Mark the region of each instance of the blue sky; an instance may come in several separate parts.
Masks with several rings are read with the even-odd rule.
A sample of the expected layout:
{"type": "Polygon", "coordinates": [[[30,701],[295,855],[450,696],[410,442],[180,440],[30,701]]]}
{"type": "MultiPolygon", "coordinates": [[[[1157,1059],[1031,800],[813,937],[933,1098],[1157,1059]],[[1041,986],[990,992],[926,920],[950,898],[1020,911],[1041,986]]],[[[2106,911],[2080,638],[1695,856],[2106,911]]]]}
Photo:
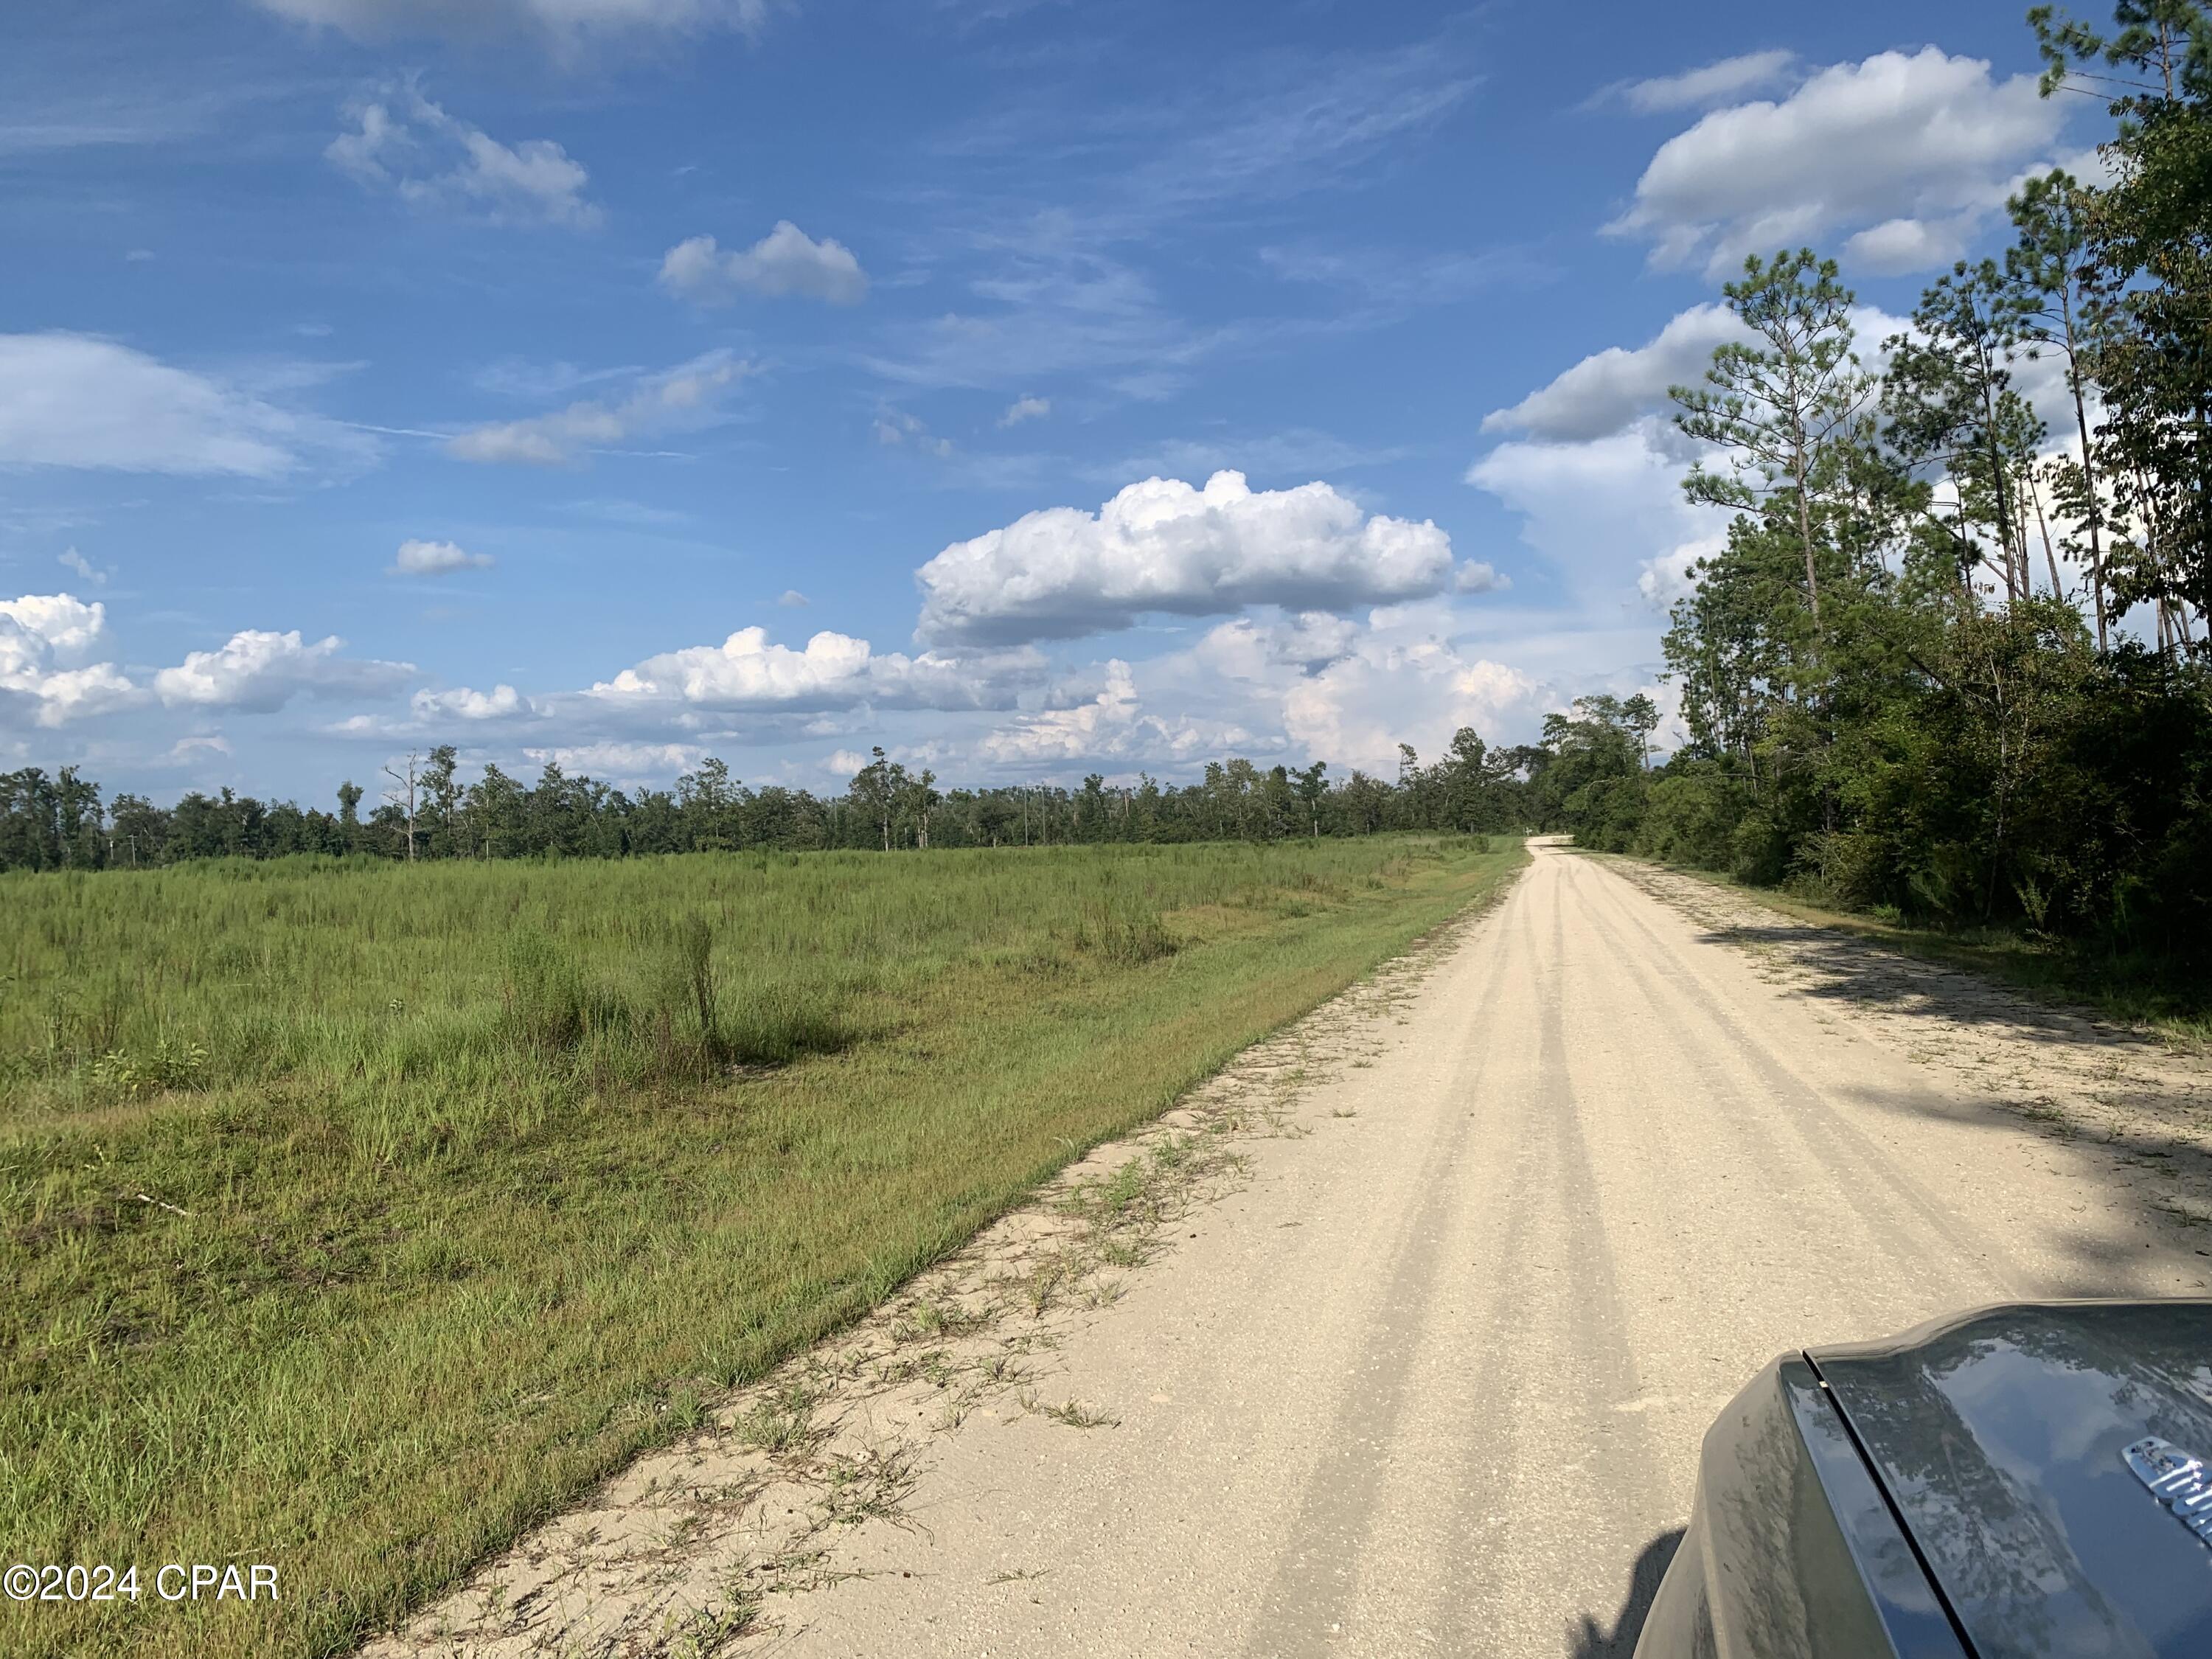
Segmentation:
{"type": "Polygon", "coordinates": [[[0,33],[0,765],[70,763],[158,798],[224,784],[318,802],[403,751],[444,741],[529,775],[549,757],[611,781],[665,782],[710,751],[746,779],[834,787],[872,743],[954,780],[1186,774],[1223,753],[1387,769],[1401,738],[1431,753],[1460,723],[1515,742],[1576,694],[1654,687],[1664,605],[1714,526],[1679,505],[1663,397],[1725,334],[1710,301],[1742,251],[1808,240],[1841,257],[1878,332],[1952,257],[1998,241],[2008,182],[2094,143],[2096,111],[2038,101],[2017,4],[1767,6],[1030,3],[1020,0],[215,0],[11,9],[0,33]]]}

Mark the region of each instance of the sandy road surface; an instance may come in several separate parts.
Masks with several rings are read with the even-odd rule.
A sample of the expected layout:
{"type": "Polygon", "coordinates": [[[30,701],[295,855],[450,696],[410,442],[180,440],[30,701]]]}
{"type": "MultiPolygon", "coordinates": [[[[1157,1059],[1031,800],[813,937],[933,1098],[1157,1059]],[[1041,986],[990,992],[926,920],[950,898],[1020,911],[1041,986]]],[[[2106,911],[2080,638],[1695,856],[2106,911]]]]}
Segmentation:
{"type": "MultiPolygon", "coordinates": [[[[933,1436],[901,1487],[902,1514],[835,1529],[806,1594],[769,1596],[765,1622],[732,1650],[813,1656],[1626,1655],[1650,1580],[1689,1507],[1699,1437],[1723,1402],[1771,1354],[1798,1345],[1877,1336],[1966,1304],[2008,1297],[2206,1291],[2212,1272],[2175,1152],[2203,1146],[2203,1071],[2084,1025],[2060,1028],[1998,997],[1963,1012],[1944,1006],[1941,973],[1881,996],[1793,955],[1787,927],[1745,950],[1741,901],[1545,847],[1514,891],[1365,1023],[1366,1039],[1296,1097],[1290,1135],[1254,1141],[1242,1185],[1176,1224],[1173,1252],[1129,1276],[1119,1300],[1065,1327],[1024,1408],[1000,1399],[933,1436]],[[1104,1423],[1081,1429],[1034,1407],[1077,1399],[1104,1423]],[[2065,1056],[2063,1100],[2038,1071],[2043,1054],[2065,1056]],[[2107,1116],[2069,1127],[2075,1095],[2107,1116]]],[[[654,1651],[678,1626],[631,1620],[600,1651],[654,1651]]],[[[847,1429],[895,1437],[910,1399],[860,1406],[847,1429]]]]}

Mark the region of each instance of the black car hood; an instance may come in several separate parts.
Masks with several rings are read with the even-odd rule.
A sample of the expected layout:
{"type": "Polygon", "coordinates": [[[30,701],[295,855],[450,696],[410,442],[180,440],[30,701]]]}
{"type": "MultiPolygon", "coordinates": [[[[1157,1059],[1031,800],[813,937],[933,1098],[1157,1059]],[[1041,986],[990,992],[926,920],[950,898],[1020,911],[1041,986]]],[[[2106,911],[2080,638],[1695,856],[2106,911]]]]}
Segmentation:
{"type": "Polygon", "coordinates": [[[2160,1500],[2130,1465],[2125,1450],[2152,1437],[2212,1464],[2212,1301],[2068,1303],[1999,1308],[1944,1321],[1885,1343],[1809,1352],[1980,1659],[2053,1656],[2172,1659],[2212,1655],[2212,1548],[2160,1500]]]}

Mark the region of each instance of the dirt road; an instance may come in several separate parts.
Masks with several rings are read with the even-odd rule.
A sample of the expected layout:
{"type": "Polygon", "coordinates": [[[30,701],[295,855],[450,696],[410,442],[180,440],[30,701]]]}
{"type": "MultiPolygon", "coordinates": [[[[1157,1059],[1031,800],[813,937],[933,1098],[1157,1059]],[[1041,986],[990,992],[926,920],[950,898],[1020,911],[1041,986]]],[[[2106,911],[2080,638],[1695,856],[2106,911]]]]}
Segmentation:
{"type": "MultiPolygon", "coordinates": [[[[1938,973],[1887,994],[1798,963],[1784,939],[1723,939],[1726,918],[1604,862],[1543,847],[1508,900],[1457,938],[1403,995],[1375,1004],[1327,1077],[1297,1091],[1285,1134],[1252,1142],[1242,1184],[1175,1224],[1175,1248],[1060,1330],[1029,1390],[939,1423],[878,1516],[823,1534],[805,1594],[772,1596],[734,1650],[808,1656],[1626,1656],[1649,1588],[1690,1504],[1699,1437],[1723,1402],[1774,1352],[1803,1345],[1876,1336],[1973,1303],[2023,1296],[2206,1291],[2211,1240],[2187,1215],[2207,1104],[2201,1068],[1997,998],[1961,1013],[1938,973]],[[2040,1054],[2064,1054],[2112,1121],[2084,1129],[2038,1080],[2040,1054]]],[[[911,1394],[854,1407],[842,1431],[855,1443],[890,1444],[915,1418],[911,1394]]],[[[664,1613],[597,1626],[606,1651],[650,1650],[679,1627],[664,1613]]],[[[538,1622],[534,1641],[590,1625],[538,1622]]]]}

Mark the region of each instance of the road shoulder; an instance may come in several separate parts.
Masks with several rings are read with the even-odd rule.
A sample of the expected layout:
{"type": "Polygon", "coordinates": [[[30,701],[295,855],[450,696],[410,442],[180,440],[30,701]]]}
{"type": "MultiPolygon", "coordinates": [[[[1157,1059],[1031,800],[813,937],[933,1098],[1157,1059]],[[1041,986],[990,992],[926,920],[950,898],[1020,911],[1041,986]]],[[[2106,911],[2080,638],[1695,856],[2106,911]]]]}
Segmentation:
{"type": "Polygon", "coordinates": [[[1843,929],[1827,927],[1759,902],[1754,894],[1693,872],[1625,855],[1583,854],[1695,923],[1710,939],[1747,954],[1762,978],[1927,1071],[1939,1082],[2004,1108],[2048,1137],[2108,1148],[2136,1174],[2142,1201],[2179,1223],[2204,1231],[2203,1254],[2212,1255],[2212,1066],[2145,1030],[2133,1030],[2078,1007],[2043,1000],[1966,970],[1896,951],[1843,929]]]}

